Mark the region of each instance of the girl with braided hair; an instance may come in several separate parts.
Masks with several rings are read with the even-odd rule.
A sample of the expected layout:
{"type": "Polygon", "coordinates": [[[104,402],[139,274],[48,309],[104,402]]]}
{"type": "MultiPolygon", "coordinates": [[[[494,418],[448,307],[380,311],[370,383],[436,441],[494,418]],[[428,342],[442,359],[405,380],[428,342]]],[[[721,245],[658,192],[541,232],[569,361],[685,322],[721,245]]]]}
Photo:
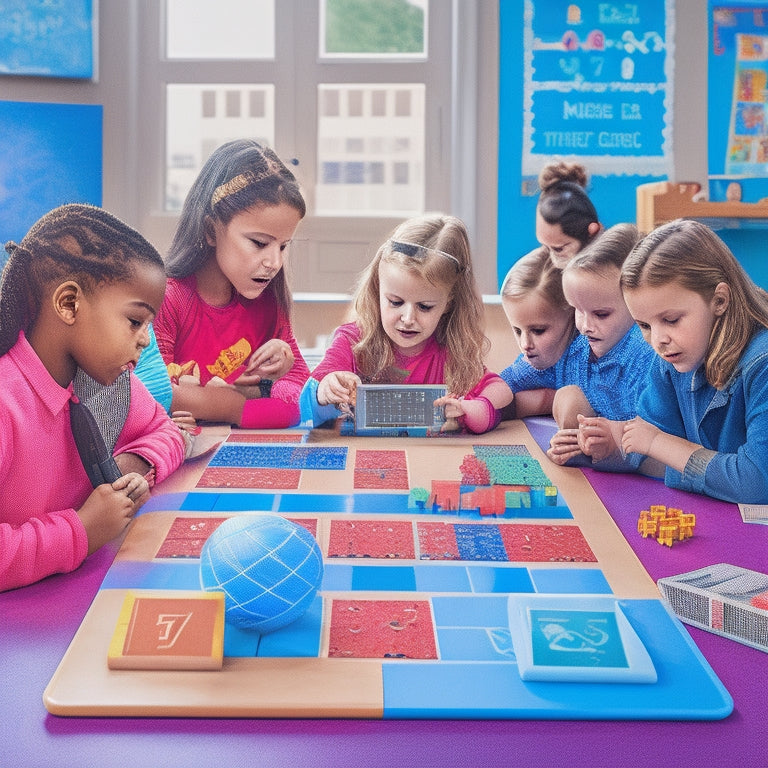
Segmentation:
{"type": "Polygon", "coordinates": [[[173,385],[172,411],[188,411],[197,420],[223,422],[247,428],[276,428],[293,426],[299,422],[298,396],[310,372],[299,351],[290,322],[291,297],[283,267],[286,250],[306,209],[297,181],[273,151],[251,140],[236,140],[217,147],[203,167],[188,193],[166,262],[169,279],[165,299],[154,326],[160,350],[171,374],[173,385]]]}
{"type": "Polygon", "coordinates": [[[140,234],[98,207],[75,204],[58,207],[40,219],[18,245],[10,241],[5,247],[10,255],[0,282],[0,379],[4,383],[0,406],[0,591],[26,585],[52,574],[73,571],[91,553],[120,534],[148,496],[150,483],[165,479],[184,459],[184,441],[180,430],[132,372],[143,349],[149,344],[149,326],[163,298],[166,277],[160,255],[140,234]],[[105,441],[111,444],[118,479],[93,487],[77,446],[70,420],[70,405],[77,402],[74,381],[84,375],[100,393],[102,414],[116,423],[105,441]],[[119,402],[104,402],[103,394],[123,392],[119,402]]]}

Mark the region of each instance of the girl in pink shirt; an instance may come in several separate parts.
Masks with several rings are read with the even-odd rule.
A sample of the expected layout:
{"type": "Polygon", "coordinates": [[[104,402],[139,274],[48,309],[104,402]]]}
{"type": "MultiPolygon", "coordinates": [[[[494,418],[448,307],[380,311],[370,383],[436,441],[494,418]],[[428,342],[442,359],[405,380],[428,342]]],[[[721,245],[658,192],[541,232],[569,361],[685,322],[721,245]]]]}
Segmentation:
{"type": "Polygon", "coordinates": [[[427,215],[409,220],[400,225],[378,251],[374,259],[363,274],[355,299],[356,322],[339,327],[325,356],[313,372],[302,393],[302,415],[317,424],[340,415],[339,407],[350,405],[356,385],[361,382],[384,383],[445,384],[450,394],[434,402],[445,407],[446,418],[457,419],[461,427],[476,434],[487,431],[499,424],[501,409],[512,401],[512,392],[499,376],[486,370],[483,360],[490,344],[483,332],[483,306],[471,269],[469,239],[464,223],[457,218],[443,215],[427,215]]]}
{"type": "Polygon", "coordinates": [[[7,243],[9,256],[0,287],[0,380],[4,384],[0,405],[0,590],[23,586],[55,573],[74,571],[88,555],[120,534],[148,496],[150,482],[164,480],[184,459],[184,441],[180,430],[132,371],[149,340],[149,326],[164,296],[165,274],[160,255],[142,236],[103,210],[85,205],[67,205],[52,211],[35,224],[19,245],[7,243]],[[70,402],[75,400],[72,383],[84,375],[110,396],[115,384],[124,383],[120,402],[102,400],[101,407],[108,417],[119,411],[109,441],[120,478],[91,487],[70,426],[70,402]]]}
{"type": "Polygon", "coordinates": [[[171,374],[173,385],[172,411],[188,411],[197,420],[224,422],[247,428],[275,428],[292,426],[299,422],[298,398],[309,371],[299,351],[290,322],[291,298],[283,268],[286,250],[306,209],[297,181],[275,153],[251,140],[236,140],[223,145],[213,152],[190,189],[166,262],[169,279],[165,298],[154,325],[159,348],[171,374]]]}

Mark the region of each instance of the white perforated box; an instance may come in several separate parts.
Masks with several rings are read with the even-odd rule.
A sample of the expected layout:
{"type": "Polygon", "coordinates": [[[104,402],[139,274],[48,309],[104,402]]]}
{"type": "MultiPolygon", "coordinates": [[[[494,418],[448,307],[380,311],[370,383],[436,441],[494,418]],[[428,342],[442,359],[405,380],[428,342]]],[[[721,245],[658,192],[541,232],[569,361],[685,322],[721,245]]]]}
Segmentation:
{"type": "Polygon", "coordinates": [[[684,622],[768,652],[768,610],[753,604],[768,605],[768,575],[729,564],[722,563],[672,577],[660,578],[657,583],[662,596],[668,601],[676,615],[684,622]]]}

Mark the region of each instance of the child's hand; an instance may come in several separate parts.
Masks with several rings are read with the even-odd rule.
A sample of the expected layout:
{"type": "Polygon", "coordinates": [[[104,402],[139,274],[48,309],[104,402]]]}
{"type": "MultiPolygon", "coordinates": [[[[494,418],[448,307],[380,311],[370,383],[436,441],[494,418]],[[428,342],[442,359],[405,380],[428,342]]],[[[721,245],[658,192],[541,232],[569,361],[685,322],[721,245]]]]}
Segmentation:
{"type": "Polygon", "coordinates": [[[198,426],[194,417],[191,412],[185,411],[174,411],[171,415],[172,421],[180,428],[185,444],[185,458],[191,457],[194,451],[195,443],[195,437],[200,434],[202,428],[198,426]]]}
{"type": "Polygon", "coordinates": [[[295,359],[292,349],[288,343],[280,339],[271,339],[256,350],[247,361],[244,372],[234,383],[238,386],[248,386],[259,383],[263,379],[277,380],[286,374],[293,366],[295,359]]]}
{"type": "Polygon", "coordinates": [[[77,512],[88,536],[88,554],[92,553],[121,534],[133,517],[143,500],[149,493],[148,482],[140,475],[131,473],[120,478],[112,484],[103,484],[94,489],[77,512]]]}
{"type": "Polygon", "coordinates": [[[578,443],[581,450],[584,454],[592,457],[593,462],[599,462],[607,458],[618,450],[622,437],[623,422],[614,422],[602,417],[588,417],[578,414],[577,419],[579,424],[578,435],[578,443]]]}
{"type": "Polygon", "coordinates": [[[579,446],[579,429],[559,429],[550,441],[550,446],[546,452],[551,461],[559,465],[564,465],[570,460],[580,455],[582,452],[579,446]]]}
{"type": "Polygon", "coordinates": [[[444,396],[437,399],[432,404],[437,407],[444,407],[444,411],[446,419],[440,430],[442,432],[454,432],[460,429],[458,419],[468,413],[472,413],[472,401],[466,401],[456,396],[455,393],[449,393],[444,396]]]}
{"type": "Polygon", "coordinates": [[[652,448],[654,441],[658,435],[662,434],[662,431],[639,417],[635,418],[625,423],[621,443],[624,453],[635,452],[648,456],[653,456],[652,448]]]}
{"type": "Polygon", "coordinates": [[[339,405],[354,405],[356,388],[361,383],[361,379],[354,373],[347,371],[336,371],[328,374],[321,380],[318,386],[317,395],[318,405],[325,405],[332,404],[339,405]]]}

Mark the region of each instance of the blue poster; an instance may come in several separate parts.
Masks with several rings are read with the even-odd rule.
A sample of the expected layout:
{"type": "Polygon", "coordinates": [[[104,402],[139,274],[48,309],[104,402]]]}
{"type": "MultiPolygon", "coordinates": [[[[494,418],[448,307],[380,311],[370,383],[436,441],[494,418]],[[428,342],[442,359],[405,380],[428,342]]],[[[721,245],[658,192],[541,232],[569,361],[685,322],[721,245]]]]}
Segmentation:
{"type": "Polygon", "coordinates": [[[101,205],[102,189],[102,107],[98,105],[80,105],[0,101],[0,159],[0,267],[5,263],[6,252],[1,248],[7,240],[20,240],[36,220],[53,208],[69,202],[77,202],[101,205]]]}
{"type": "Polygon", "coordinates": [[[588,166],[592,174],[669,174],[672,167],[672,30],[673,9],[671,0],[647,0],[640,2],[573,2],[549,0],[546,4],[525,0],[525,66],[523,176],[535,176],[552,156],[573,158],[588,166]]]}
{"type": "Polygon", "coordinates": [[[94,17],[93,0],[0,0],[0,74],[79,78],[92,78],[94,73],[94,17]]]}

